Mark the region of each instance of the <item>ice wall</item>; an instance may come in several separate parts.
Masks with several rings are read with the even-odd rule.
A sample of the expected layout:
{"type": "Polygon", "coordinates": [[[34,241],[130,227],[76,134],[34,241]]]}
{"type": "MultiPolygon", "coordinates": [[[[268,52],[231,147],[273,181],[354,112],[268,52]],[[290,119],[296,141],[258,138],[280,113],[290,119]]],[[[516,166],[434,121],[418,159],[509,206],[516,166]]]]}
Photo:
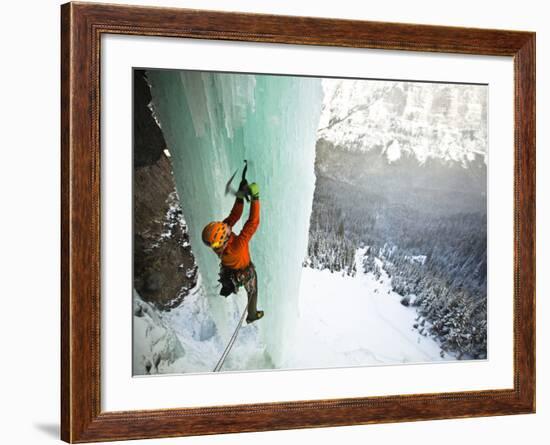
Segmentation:
{"type": "MultiPolygon", "coordinates": [[[[244,158],[249,160],[247,179],[259,183],[261,195],[261,225],[251,243],[251,255],[257,269],[259,281],[258,307],[266,311],[265,319],[243,328],[245,337],[255,336],[255,341],[264,345],[268,358],[263,362],[265,368],[284,362],[286,348],[293,344],[298,305],[301,265],[305,255],[315,180],[314,171],[316,132],[318,125],[323,95],[320,79],[264,75],[249,75],[187,71],[149,71],[147,75],[151,84],[154,110],[161,126],[171,154],[178,192],[189,228],[192,246],[203,280],[204,292],[209,301],[219,334],[228,339],[235,326],[236,315],[246,302],[245,293],[225,299],[219,296],[217,277],[219,260],[201,241],[201,230],[208,221],[225,219],[233,204],[235,198],[224,194],[225,184],[235,169],[242,168],[244,158]]],[[[243,214],[243,222],[248,218],[248,204],[243,214]]],[[[233,185],[238,185],[240,172],[233,185]]],[[[240,230],[240,224],[234,228],[240,230]]]]}

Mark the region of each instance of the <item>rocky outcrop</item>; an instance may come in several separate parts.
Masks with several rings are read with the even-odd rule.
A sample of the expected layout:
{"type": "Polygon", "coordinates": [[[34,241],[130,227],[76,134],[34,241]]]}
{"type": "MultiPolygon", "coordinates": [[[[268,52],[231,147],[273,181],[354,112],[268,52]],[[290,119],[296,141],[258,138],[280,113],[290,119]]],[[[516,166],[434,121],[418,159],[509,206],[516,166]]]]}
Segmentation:
{"type": "Polygon", "coordinates": [[[151,97],[144,71],[134,70],[134,175],[133,179],[134,267],[134,287],[144,301],[154,304],[157,308],[167,310],[180,304],[189,291],[197,284],[198,272],[189,241],[186,225],[175,186],[170,159],[162,132],[155,120],[149,107],[151,97]]]}

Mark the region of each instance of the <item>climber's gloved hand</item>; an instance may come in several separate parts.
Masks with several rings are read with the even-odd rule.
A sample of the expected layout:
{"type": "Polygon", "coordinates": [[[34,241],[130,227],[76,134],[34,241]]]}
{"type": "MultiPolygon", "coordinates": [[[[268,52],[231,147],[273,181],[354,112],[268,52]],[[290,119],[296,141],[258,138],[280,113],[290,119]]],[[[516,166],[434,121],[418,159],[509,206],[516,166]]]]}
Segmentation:
{"type": "Polygon", "coordinates": [[[254,183],[252,183],[248,185],[249,194],[253,201],[259,199],[259,188],[258,184],[254,183]]]}
{"type": "Polygon", "coordinates": [[[239,185],[239,188],[236,194],[237,198],[241,199],[245,199],[248,196],[249,192],[248,188],[249,186],[248,182],[244,178],[239,185]]]}

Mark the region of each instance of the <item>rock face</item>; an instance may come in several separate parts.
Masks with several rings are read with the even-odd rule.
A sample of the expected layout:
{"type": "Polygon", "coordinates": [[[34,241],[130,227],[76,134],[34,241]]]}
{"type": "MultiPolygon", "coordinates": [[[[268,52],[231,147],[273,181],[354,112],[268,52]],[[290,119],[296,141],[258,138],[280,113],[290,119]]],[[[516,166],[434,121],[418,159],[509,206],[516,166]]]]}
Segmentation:
{"type": "Polygon", "coordinates": [[[144,71],[134,70],[134,175],[133,179],[134,269],[134,287],[144,301],[154,304],[157,308],[167,310],[180,304],[189,291],[197,284],[198,271],[190,245],[187,229],[176,190],[171,165],[163,135],[149,108],[151,97],[144,71]]]}
{"type": "Polygon", "coordinates": [[[147,82],[145,71],[141,70],[134,70],[133,93],[134,102],[133,106],[134,120],[133,124],[134,128],[133,136],[134,146],[133,160],[135,168],[154,164],[161,156],[166,148],[166,143],[162,131],[156,122],[149,107],[151,100],[150,88],[147,82]]]}

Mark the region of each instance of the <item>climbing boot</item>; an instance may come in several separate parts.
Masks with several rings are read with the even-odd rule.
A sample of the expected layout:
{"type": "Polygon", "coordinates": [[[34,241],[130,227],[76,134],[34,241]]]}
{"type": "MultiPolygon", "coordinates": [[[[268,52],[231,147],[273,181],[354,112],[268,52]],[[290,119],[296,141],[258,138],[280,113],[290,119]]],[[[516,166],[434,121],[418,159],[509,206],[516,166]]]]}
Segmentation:
{"type": "Polygon", "coordinates": [[[251,318],[247,317],[246,321],[248,325],[249,324],[260,319],[264,316],[264,311],[260,310],[261,311],[256,311],[255,318],[251,318]]]}

